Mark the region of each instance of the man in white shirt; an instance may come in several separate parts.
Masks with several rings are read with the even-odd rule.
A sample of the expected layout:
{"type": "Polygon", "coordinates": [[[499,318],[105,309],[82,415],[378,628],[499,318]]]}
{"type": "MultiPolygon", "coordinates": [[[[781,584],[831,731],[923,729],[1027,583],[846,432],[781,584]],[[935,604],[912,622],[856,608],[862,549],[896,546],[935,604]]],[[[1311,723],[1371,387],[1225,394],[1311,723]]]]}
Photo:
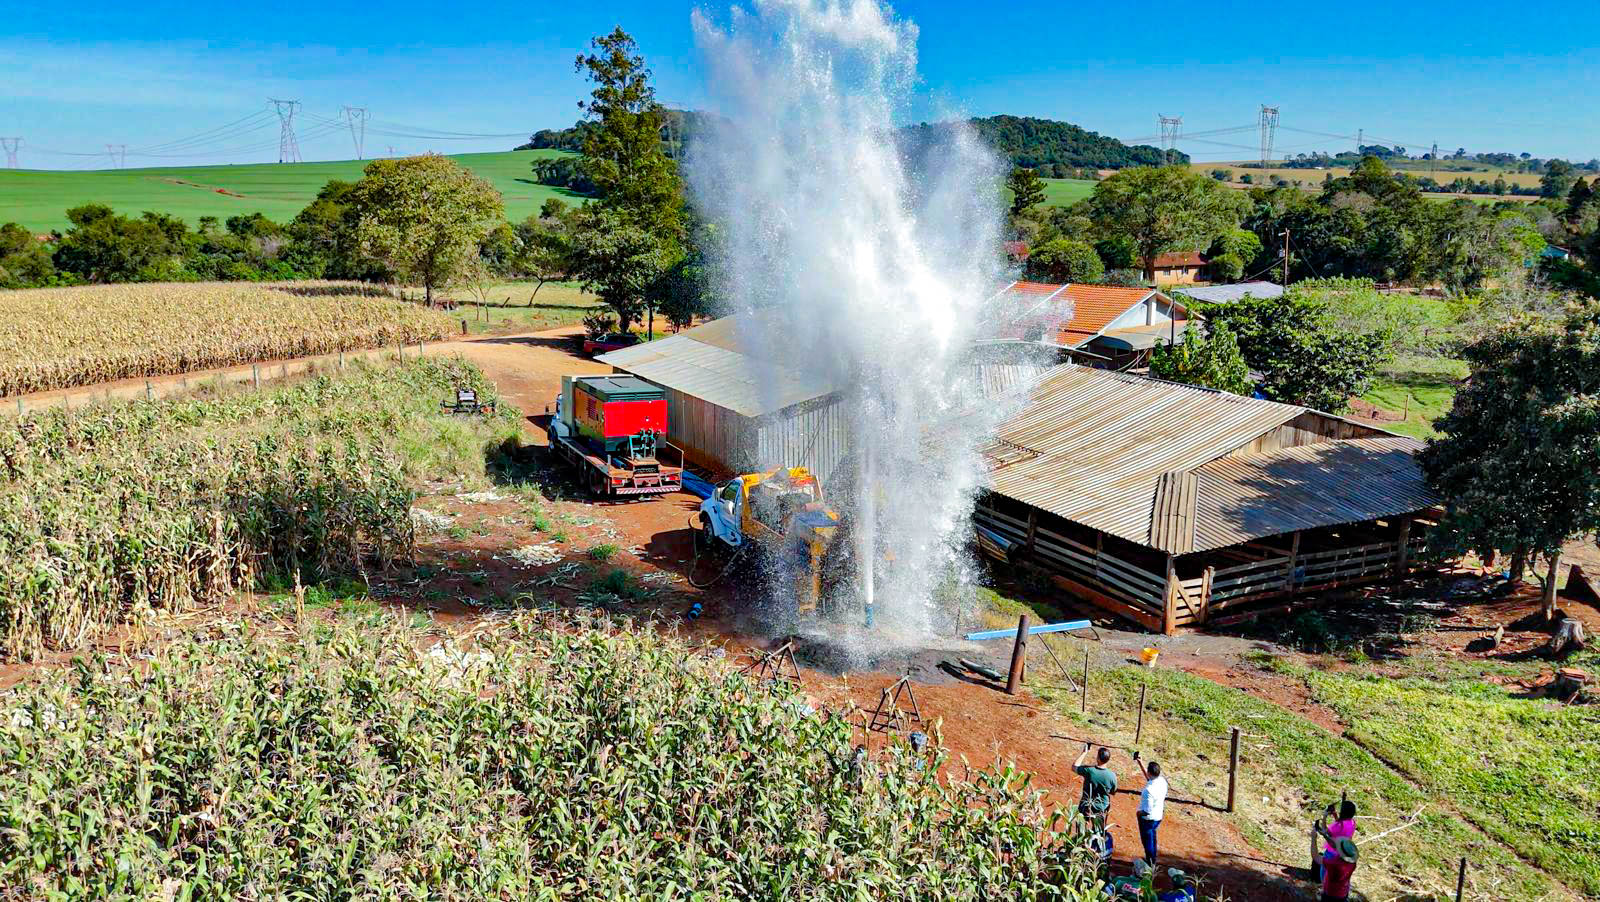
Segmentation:
{"type": "MultiPolygon", "coordinates": [[[[1168,783],[1157,762],[1150,761],[1141,772],[1145,779],[1137,814],[1139,831],[1147,862],[1154,868],[1157,856],[1157,835],[1164,812],[1164,806],[1168,791],[1168,783]]],[[[1134,752],[1134,760],[1139,762],[1139,754],[1134,752]]]]}

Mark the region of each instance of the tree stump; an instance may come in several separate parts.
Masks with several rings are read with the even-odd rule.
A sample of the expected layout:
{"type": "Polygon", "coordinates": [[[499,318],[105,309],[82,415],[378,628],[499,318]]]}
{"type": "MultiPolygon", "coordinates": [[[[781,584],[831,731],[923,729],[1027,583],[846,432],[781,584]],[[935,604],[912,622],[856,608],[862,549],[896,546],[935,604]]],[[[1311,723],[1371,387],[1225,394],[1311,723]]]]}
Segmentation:
{"type": "Polygon", "coordinates": [[[1574,651],[1584,648],[1586,643],[1585,629],[1581,621],[1569,617],[1561,620],[1555,633],[1542,649],[1542,653],[1548,658],[1555,659],[1563,658],[1574,651]]]}
{"type": "Polygon", "coordinates": [[[1583,692],[1593,679],[1587,672],[1577,668],[1562,668],[1557,670],[1552,688],[1555,696],[1563,700],[1568,700],[1583,692]]]}

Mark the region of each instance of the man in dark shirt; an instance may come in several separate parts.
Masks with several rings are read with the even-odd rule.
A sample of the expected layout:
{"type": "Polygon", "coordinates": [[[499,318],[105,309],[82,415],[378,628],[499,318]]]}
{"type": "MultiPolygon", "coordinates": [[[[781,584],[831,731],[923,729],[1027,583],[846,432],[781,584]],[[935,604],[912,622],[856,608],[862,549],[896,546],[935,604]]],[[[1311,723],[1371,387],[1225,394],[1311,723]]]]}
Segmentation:
{"type": "Polygon", "coordinates": [[[1117,787],[1117,776],[1107,767],[1111,754],[1108,748],[1101,747],[1098,752],[1095,765],[1090,766],[1083,764],[1092,746],[1086,742],[1084,749],[1073,764],[1073,771],[1084,779],[1080,810],[1091,826],[1097,828],[1102,825],[1117,787]]]}

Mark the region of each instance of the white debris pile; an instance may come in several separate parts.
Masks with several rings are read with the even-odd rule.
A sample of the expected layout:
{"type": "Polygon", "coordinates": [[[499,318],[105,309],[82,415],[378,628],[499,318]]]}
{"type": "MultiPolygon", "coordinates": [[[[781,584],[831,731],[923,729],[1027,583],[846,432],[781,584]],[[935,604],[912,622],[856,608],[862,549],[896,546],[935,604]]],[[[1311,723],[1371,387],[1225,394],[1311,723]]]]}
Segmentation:
{"type": "Polygon", "coordinates": [[[486,503],[502,501],[508,497],[492,491],[481,491],[479,492],[464,493],[456,496],[459,500],[470,503],[486,503]]]}
{"type": "MultiPolygon", "coordinates": [[[[525,567],[543,566],[560,562],[563,558],[563,552],[555,542],[550,541],[545,543],[525,545],[507,552],[506,557],[518,564],[525,567]]],[[[499,555],[495,555],[497,559],[501,559],[499,555]]]]}
{"type": "Polygon", "coordinates": [[[415,526],[421,529],[436,532],[443,531],[451,527],[454,522],[454,517],[447,514],[441,514],[414,507],[410,511],[410,516],[415,526]]]}
{"type": "Polygon", "coordinates": [[[446,681],[452,684],[462,682],[474,672],[488,667],[492,659],[488,653],[479,651],[465,651],[449,643],[441,643],[430,648],[423,659],[443,669],[446,681]]]}

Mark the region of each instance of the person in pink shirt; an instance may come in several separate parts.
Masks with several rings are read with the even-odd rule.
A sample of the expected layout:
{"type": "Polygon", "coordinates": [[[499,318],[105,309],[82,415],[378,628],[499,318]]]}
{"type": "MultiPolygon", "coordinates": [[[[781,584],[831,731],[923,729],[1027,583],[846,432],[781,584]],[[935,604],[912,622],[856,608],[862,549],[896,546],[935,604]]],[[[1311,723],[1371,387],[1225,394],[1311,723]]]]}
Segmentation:
{"type": "Polygon", "coordinates": [[[1325,845],[1322,857],[1316,864],[1316,878],[1321,879],[1323,866],[1328,860],[1339,857],[1338,841],[1342,839],[1353,840],[1357,829],[1355,820],[1357,812],[1356,804],[1348,800],[1343,800],[1337,809],[1331,804],[1326,808],[1323,817],[1316,822],[1316,832],[1324,837],[1325,845]]]}

